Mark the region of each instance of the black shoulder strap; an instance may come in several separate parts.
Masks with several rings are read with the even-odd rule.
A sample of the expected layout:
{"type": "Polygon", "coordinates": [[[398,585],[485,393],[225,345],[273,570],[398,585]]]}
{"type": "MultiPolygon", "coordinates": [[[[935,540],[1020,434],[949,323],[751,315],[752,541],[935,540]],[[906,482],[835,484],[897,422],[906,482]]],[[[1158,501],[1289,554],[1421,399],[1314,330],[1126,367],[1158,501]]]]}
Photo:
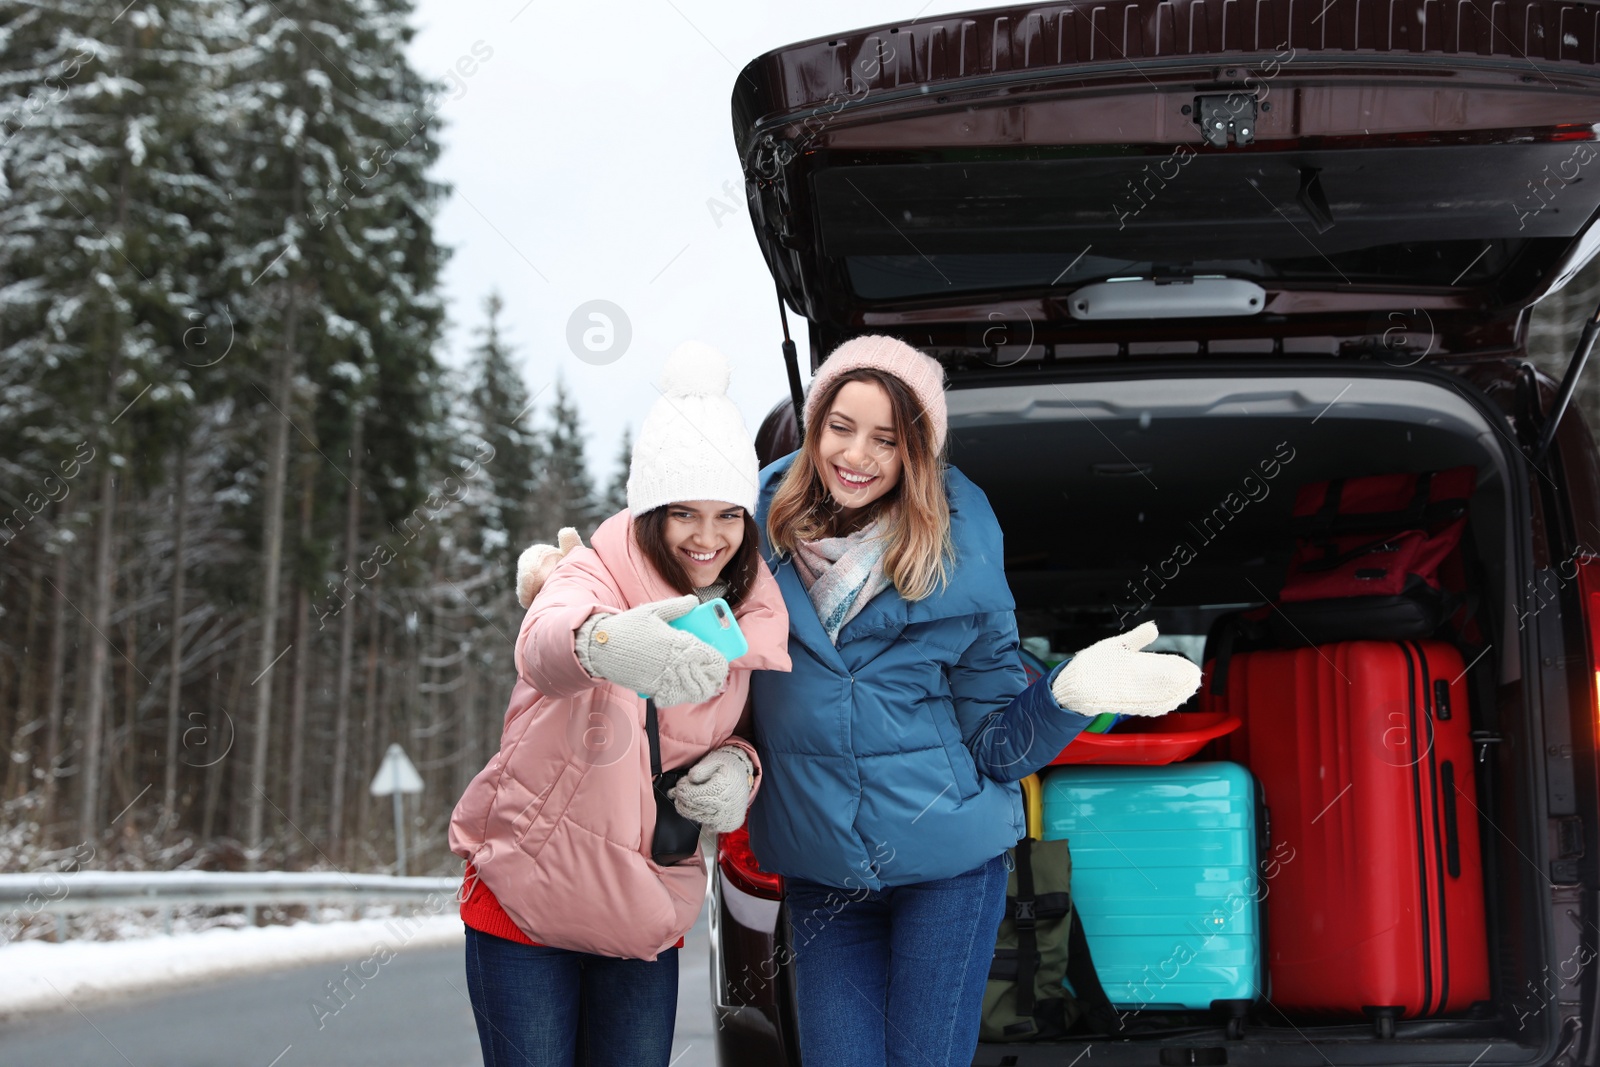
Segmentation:
{"type": "Polygon", "coordinates": [[[1067,918],[1071,924],[1068,943],[1068,959],[1066,976],[1075,996],[1084,1007],[1088,1024],[1094,1031],[1104,1034],[1114,1034],[1124,1031],[1123,1020],[1113,1007],[1098,977],[1079,915],[1074,907],[1067,918]]]}
{"type": "Polygon", "coordinates": [[[1426,525],[1426,519],[1434,471],[1430,470],[1418,473],[1415,477],[1415,486],[1413,498],[1405,510],[1406,522],[1409,527],[1424,528],[1426,525]]]}
{"type": "Polygon", "coordinates": [[[1344,485],[1344,478],[1330,480],[1326,485],[1323,503],[1311,518],[1318,531],[1324,533],[1331,532],[1334,521],[1337,517],[1344,485]]]}
{"type": "Polygon", "coordinates": [[[1034,1015],[1036,1006],[1035,991],[1035,980],[1039,959],[1036,933],[1035,888],[1031,862],[1032,838],[1024,837],[1015,847],[1017,883],[1017,895],[1012,916],[1018,939],[1015,1000],[1018,1014],[1025,1017],[1034,1015]]]}
{"type": "Polygon", "coordinates": [[[659,731],[656,706],[653,699],[647,698],[646,708],[645,729],[647,735],[650,758],[650,767],[652,778],[660,775],[662,770],[661,764],[659,731]]]}
{"type": "Polygon", "coordinates": [[[1236,638],[1236,623],[1232,620],[1222,620],[1216,640],[1212,674],[1210,681],[1210,692],[1215,695],[1224,695],[1227,691],[1227,680],[1236,638]]]}
{"type": "MultiPolygon", "coordinates": [[[[1031,858],[1033,839],[1025,838],[1018,842],[1014,850],[1017,880],[1017,897],[1008,900],[1019,947],[1003,962],[1015,964],[1003,968],[1006,974],[991,974],[991,977],[1014,977],[1016,1011],[1023,1017],[1037,1016],[1042,1009],[1036,1002],[1035,979],[1040,960],[1035,927],[1043,905],[1059,915],[1062,893],[1036,895],[1031,858]]],[[[1066,976],[1075,997],[1084,1008],[1086,1022],[1094,1032],[1114,1035],[1126,1031],[1123,1021],[1112,1005],[1099,979],[1078,914],[1068,898],[1065,903],[1064,920],[1069,923],[1066,976]]]]}
{"type": "Polygon", "coordinates": [[[1436,471],[1426,471],[1416,474],[1412,499],[1402,508],[1393,511],[1338,513],[1344,479],[1330,482],[1323,504],[1315,513],[1307,516],[1292,516],[1289,521],[1289,529],[1295,536],[1314,544],[1325,542],[1333,536],[1372,532],[1397,532],[1403,529],[1424,529],[1432,531],[1440,524],[1452,521],[1465,513],[1469,498],[1445,498],[1435,501],[1431,499],[1436,471]]]}

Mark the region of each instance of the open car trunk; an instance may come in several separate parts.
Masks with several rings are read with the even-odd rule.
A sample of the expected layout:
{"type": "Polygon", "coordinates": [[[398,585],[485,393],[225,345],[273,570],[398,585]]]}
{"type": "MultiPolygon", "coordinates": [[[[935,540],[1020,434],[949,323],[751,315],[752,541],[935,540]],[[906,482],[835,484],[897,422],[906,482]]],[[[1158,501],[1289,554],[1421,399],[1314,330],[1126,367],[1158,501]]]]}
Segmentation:
{"type": "MultiPolygon", "coordinates": [[[[1580,922],[1556,930],[1545,836],[1544,727],[1524,679],[1535,675],[1537,633],[1559,620],[1519,617],[1517,591],[1529,564],[1525,507],[1528,474],[1485,399],[1453,375],[1429,370],[1257,362],[1244,366],[1124,366],[1052,381],[967,381],[950,391],[951,461],[985,489],[1005,530],[1007,567],[1021,633],[1060,655],[1153,617],[1163,633],[1156,645],[1200,660],[1207,632],[1217,615],[1272,600],[1282,583],[1293,544],[1287,523],[1298,485],[1323,479],[1473,465],[1477,473],[1467,535],[1482,563],[1476,617],[1491,650],[1469,669],[1488,674],[1495,707],[1475,698],[1470,712],[1480,755],[1476,767],[1481,813],[1462,822],[1482,840],[1492,996],[1464,1013],[1400,1021],[1389,1039],[1361,1018],[1283,1014],[1274,1008],[1268,979],[1239,1039],[1228,1039],[1221,1015],[1145,1010],[1126,1015],[1140,1031],[1131,1038],[1082,1035],[1057,1042],[981,1044],[975,1064],[1299,1064],[1546,1063],[1577,1035],[1561,1032],[1557,1001],[1576,1001],[1586,970],[1579,950],[1580,922]]],[[[1107,985],[1112,1002],[1150,999],[1126,995],[1107,985]]],[[[1339,862],[1368,862],[1359,845],[1339,862]]],[[[1271,960],[1271,927],[1266,929],[1262,960],[1271,960]]],[[[1570,915],[1581,914],[1575,885],[1570,915]]]]}
{"type": "MultiPolygon", "coordinates": [[[[1288,523],[1298,485],[1335,478],[1474,467],[1468,541],[1478,561],[1476,622],[1490,651],[1469,666],[1490,978],[1489,999],[1448,1015],[1402,1020],[1391,1037],[1361,1018],[1281,1014],[1270,981],[1274,913],[1263,934],[1267,976],[1240,1038],[1207,1013],[1139,1012],[1137,1036],[980,1046],[976,1064],[1576,1064],[1584,1020],[1594,1018],[1595,859],[1592,680],[1570,573],[1547,600],[1528,583],[1553,579],[1550,546],[1569,545],[1593,513],[1593,443],[1581,425],[1553,460],[1519,436],[1556,425],[1512,363],[1526,352],[1528,307],[1566,282],[1600,247],[1600,189],[1587,171],[1600,154],[1600,22],[1595,5],[1554,0],[1465,0],[1457,5],[1277,0],[1118,0],[938,15],[796,43],[751,61],[734,87],[733,122],[756,236],[784,303],[807,320],[813,371],[839,342],[868,332],[894,335],[942,361],[949,375],[950,460],[986,490],[1004,528],[1008,574],[1023,635],[1062,655],[1153,617],[1166,647],[1199,659],[1216,618],[1276,599],[1295,545],[1288,523]],[[1493,387],[1515,410],[1515,426],[1477,390],[1493,387]]],[[[792,345],[785,352],[797,409],[801,374],[792,345]]],[[[1361,840],[1339,862],[1367,863],[1361,840]]]]}

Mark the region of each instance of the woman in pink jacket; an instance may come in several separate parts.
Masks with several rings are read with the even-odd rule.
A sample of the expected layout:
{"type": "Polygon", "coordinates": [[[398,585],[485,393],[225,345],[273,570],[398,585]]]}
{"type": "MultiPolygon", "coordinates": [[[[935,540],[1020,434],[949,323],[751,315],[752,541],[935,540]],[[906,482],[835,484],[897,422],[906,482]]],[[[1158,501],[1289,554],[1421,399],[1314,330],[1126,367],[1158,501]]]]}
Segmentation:
{"type": "Polygon", "coordinates": [[[556,561],[524,618],[515,648],[517,674],[498,752],[467,788],[452,814],[449,844],[468,863],[460,909],[467,928],[466,975],[487,1067],[668,1064],[676,1009],[679,947],[701,908],[707,874],[699,853],[669,867],[651,858],[656,816],[643,692],[653,694],[659,721],[660,767],[690,769],[670,793],[676,811],[717,832],[737,828],[760,781],[754,748],[733,734],[746,705],[752,670],[788,670],[786,610],[775,582],[759,557],[754,518],[758,463],[743,420],[727,396],[728,361],[705,346],[689,342],[668,359],[659,399],[642,426],[630,463],[628,507],[597,528],[591,548],[572,547],[556,561]],[[727,601],[750,648],[732,663],[701,640],[667,624],[697,604],[720,596],[727,601]]]}

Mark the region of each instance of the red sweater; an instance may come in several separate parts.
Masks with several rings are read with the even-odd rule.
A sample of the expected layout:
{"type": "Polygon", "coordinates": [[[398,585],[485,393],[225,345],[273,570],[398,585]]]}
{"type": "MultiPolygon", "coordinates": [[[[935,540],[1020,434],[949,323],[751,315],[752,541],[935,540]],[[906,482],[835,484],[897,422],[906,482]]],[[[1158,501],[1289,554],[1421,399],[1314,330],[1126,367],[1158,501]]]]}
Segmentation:
{"type": "MultiPolygon", "coordinates": [[[[505,911],[487,885],[477,878],[475,869],[469,861],[465,870],[463,888],[471,888],[460,908],[460,917],[465,925],[480,932],[527,945],[536,946],[540,944],[532,940],[519,928],[505,911]]],[[[680,937],[675,947],[680,948],[684,947],[684,939],[680,937]]]]}

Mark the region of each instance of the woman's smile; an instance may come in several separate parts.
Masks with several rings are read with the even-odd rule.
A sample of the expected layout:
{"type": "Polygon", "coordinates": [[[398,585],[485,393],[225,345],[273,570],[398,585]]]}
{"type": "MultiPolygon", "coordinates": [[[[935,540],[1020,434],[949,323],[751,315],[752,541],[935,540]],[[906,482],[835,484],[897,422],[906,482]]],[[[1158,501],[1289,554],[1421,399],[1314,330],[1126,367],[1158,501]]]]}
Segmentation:
{"type": "Polygon", "coordinates": [[[876,475],[857,472],[849,468],[835,464],[833,468],[840,481],[847,487],[857,489],[863,488],[871,484],[876,479],[876,475]]]}
{"type": "Polygon", "coordinates": [[[686,558],[686,565],[690,567],[706,567],[715,566],[720,570],[720,560],[724,553],[725,549],[705,550],[697,550],[683,545],[679,550],[686,558]]]}

